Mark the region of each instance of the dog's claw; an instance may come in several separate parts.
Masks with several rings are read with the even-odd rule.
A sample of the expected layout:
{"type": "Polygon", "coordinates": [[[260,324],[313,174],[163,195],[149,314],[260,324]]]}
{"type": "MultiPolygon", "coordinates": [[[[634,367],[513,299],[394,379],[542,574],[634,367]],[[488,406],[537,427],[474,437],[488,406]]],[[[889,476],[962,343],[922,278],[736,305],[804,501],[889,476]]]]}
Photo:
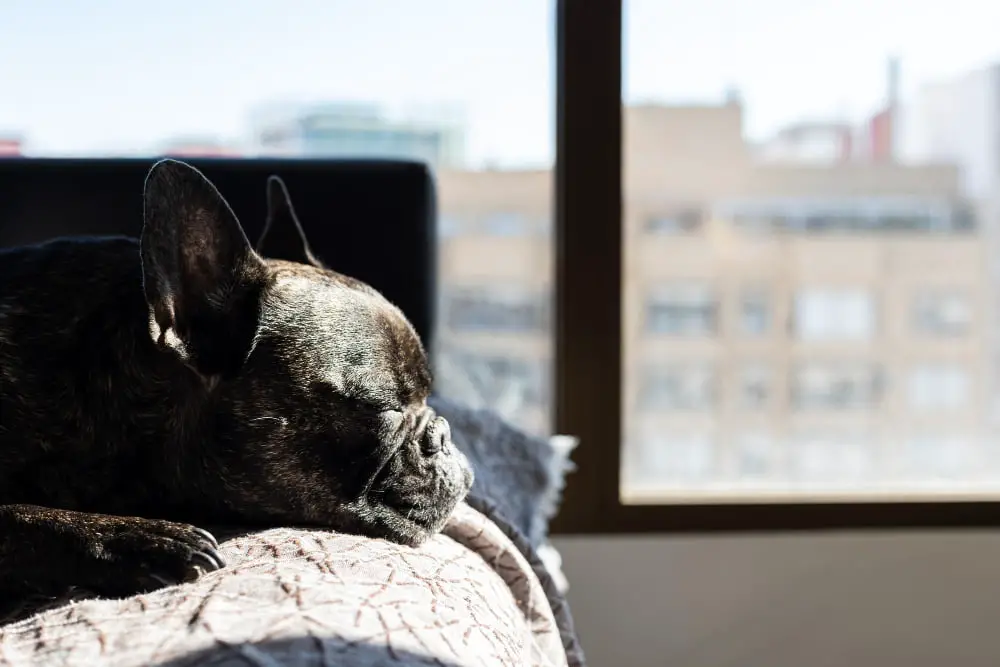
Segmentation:
{"type": "Polygon", "coordinates": [[[192,556],[192,560],[197,567],[201,567],[206,572],[210,572],[225,568],[225,563],[220,554],[214,550],[206,550],[201,552],[197,552],[192,556]]]}
{"type": "Polygon", "coordinates": [[[206,530],[200,528],[194,527],[194,531],[199,535],[214,549],[218,549],[219,545],[217,540],[212,533],[206,530]]]}

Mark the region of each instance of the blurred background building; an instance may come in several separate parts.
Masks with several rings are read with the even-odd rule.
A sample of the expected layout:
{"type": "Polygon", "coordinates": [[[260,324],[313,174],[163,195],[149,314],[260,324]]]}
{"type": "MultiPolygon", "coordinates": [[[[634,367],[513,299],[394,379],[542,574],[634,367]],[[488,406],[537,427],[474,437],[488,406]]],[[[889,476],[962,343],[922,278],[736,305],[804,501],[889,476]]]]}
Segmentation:
{"type": "Polygon", "coordinates": [[[404,158],[422,161],[434,167],[457,167],[463,164],[464,137],[460,125],[445,109],[437,113],[410,114],[405,119],[393,119],[376,105],[356,103],[321,103],[317,104],[274,104],[262,106],[251,113],[252,139],[251,152],[265,155],[295,155],[309,157],[334,157],[404,158]]]}
{"type": "MultiPolygon", "coordinates": [[[[742,106],[731,103],[718,106],[634,107],[626,110],[624,326],[627,424],[625,462],[626,488],[635,494],[662,494],[663,486],[732,489],[790,481],[820,493],[861,487],[875,479],[889,486],[932,475],[971,474],[985,463],[980,442],[991,385],[984,361],[988,322],[980,315],[989,299],[984,240],[976,215],[960,191],[959,170],[952,164],[901,165],[891,160],[848,158],[831,138],[849,136],[840,127],[812,126],[804,152],[788,150],[788,132],[777,135],[785,155],[745,142],[742,106]]],[[[461,370],[474,369],[486,403],[506,394],[506,415],[533,430],[544,429],[550,395],[549,377],[536,369],[551,364],[549,295],[552,270],[548,239],[551,175],[547,172],[442,172],[438,173],[441,208],[441,347],[461,370]]],[[[459,390],[456,372],[441,376],[448,390],[459,390]]]]}
{"type": "MultiPolygon", "coordinates": [[[[951,163],[960,167],[960,192],[973,203],[983,223],[982,232],[988,249],[989,275],[994,296],[987,302],[985,315],[992,319],[990,345],[992,352],[987,364],[994,379],[1000,377],[1000,325],[996,296],[1000,283],[1000,64],[993,64],[949,79],[930,82],[920,86],[909,102],[901,108],[898,146],[901,159],[910,165],[932,161],[951,163]]],[[[1000,394],[997,394],[991,412],[991,421],[1000,425],[1000,394]]]]}
{"type": "Polygon", "coordinates": [[[18,135],[0,132],[0,157],[9,156],[7,157],[20,156],[22,153],[22,149],[23,139],[18,135]]]}
{"type": "Polygon", "coordinates": [[[164,156],[185,157],[226,157],[231,158],[244,156],[245,151],[233,142],[229,142],[212,137],[205,137],[192,136],[188,137],[177,137],[163,144],[159,152],[164,156]]]}

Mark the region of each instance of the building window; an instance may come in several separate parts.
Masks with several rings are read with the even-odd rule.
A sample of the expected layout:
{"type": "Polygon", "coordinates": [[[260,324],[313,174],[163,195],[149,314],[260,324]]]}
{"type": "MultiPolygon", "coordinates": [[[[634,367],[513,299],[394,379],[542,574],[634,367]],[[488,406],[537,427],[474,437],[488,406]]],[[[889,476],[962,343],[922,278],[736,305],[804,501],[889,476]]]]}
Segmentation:
{"type": "Polygon", "coordinates": [[[646,329],[649,333],[686,336],[713,335],[717,329],[717,316],[718,306],[711,289],[707,286],[699,285],[676,285],[659,288],[649,296],[646,306],[646,329]]]}
{"type": "Polygon", "coordinates": [[[746,409],[758,409],[766,406],[771,392],[772,376],[771,370],[767,365],[755,363],[746,365],[741,370],[739,381],[739,406],[746,409]]]}
{"type": "Polygon", "coordinates": [[[972,308],[967,296],[959,293],[950,293],[927,291],[916,295],[912,307],[912,318],[914,330],[921,334],[939,337],[950,337],[964,335],[968,333],[972,323],[972,308]]]}
{"type": "Polygon", "coordinates": [[[715,465],[715,454],[713,441],[707,434],[700,433],[665,435],[658,434],[638,439],[630,475],[635,486],[642,488],[644,483],[655,488],[661,488],[665,481],[673,483],[688,483],[701,482],[713,477],[715,465]]]}
{"type": "Polygon", "coordinates": [[[958,232],[966,232],[973,231],[977,228],[977,223],[975,214],[970,206],[962,204],[954,207],[951,213],[950,224],[952,229],[958,232]]]}
{"type": "Polygon", "coordinates": [[[507,237],[514,237],[527,236],[531,234],[534,226],[530,217],[520,213],[508,212],[490,214],[482,219],[482,225],[483,233],[490,236],[507,237]]]}
{"type": "Polygon", "coordinates": [[[646,231],[655,234],[676,234],[691,233],[696,231],[703,225],[703,212],[697,209],[680,209],[671,213],[660,215],[654,215],[646,219],[645,226],[646,231]]]}
{"type": "Polygon", "coordinates": [[[938,436],[926,435],[908,439],[904,445],[902,466],[905,473],[923,480],[946,480],[950,478],[964,479],[980,463],[979,456],[980,450],[972,440],[952,435],[938,436]]]}
{"type": "Polygon", "coordinates": [[[925,364],[913,368],[909,376],[908,393],[910,407],[919,410],[954,409],[964,405],[969,401],[970,383],[969,373],[961,366],[950,364],[925,364]]]}
{"type": "Polygon", "coordinates": [[[877,318],[875,297],[869,292],[861,289],[834,289],[806,289],[799,291],[795,298],[794,307],[794,319],[795,333],[800,340],[820,342],[841,340],[846,341],[862,341],[871,339],[875,335],[877,318]]]}
{"type": "Polygon", "coordinates": [[[805,410],[816,409],[846,409],[869,408],[876,407],[882,397],[882,373],[875,365],[838,362],[821,363],[807,362],[795,369],[793,373],[791,403],[797,409],[805,410]]]}
{"type": "Polygon", "coordinates": [[[873,465],[874,446],[871,440],[865,437],[840,433],[801,433],[793,437],[789,453],[794,473],[799,480],[820,486],[827,484],[834,486],[855,483],[862,483],[875,469],[873,465]]]}
{"type": "Polygon", "coordinates": [[[532,409],[546,410],[550,402],[549,363],[545,360],[492,353],[484,353],[448,347],[439,351],[440,361],[438,365],[441,370],[437,381],[452,396],[461,396],[463,401],[474,407],[491,409],[503,416],[515,416],[532,409]]]}
{"type": "Polygon", "coordinates": [[[543,333],[549,328],[549,301],[543,294],[528,290],[511,290],[496,288],[466,288],[453,290],[445,296],[444,312],[448,327],[456,332],[543,333]]]}
{"type": "Polygon", "coordinates": [[[768,435],[760,434],[745,433],[738,436],[735,443],[735,476],[741,480],[759,480],[775,476],[779,470],[779,453],[774,439],[768,435]]]}
{"type": "Polygon", "coordinates": [[[716,379],[714,370],[709,364],[685,364],[646,369],[643,373],[640,388],[639,402],[642,409],[648,411],[690,411],[710,409],[714,405],[716,397],[716,379]]]}
{"type": "Polygon", "coordinates": [[[896,213],[889,212],[878,216],[875,220],[875,228],[892,232],[926,231],[935,228],[942,228],[946,225],[943,219],[920,213],[908,213],[904,212],[896,213]]]}
{"type": "Polygon", "coordinates": [[[771,316],[770,301],[768,294],[764,289],[754,288],[745,291],[741,294],[739,320],[741,334],[748,336],[760,336],[766,334],[770,327],[770,320],[771,316]]]}
{"type": "Polygon", "coordinates": [[[778,225],[768,217],[762,216],[758,214],[735,213],[730,215],[729,219],[734,227],[751,234],[767,234],[773,231],[778,225]]]}
{"type": "Polygon", "coordinates": [[[796,198],[784,200],[769,200],[730,202],[719,205],[718,214],[722,217],[731,220],[735,226],[791,233],[820,233],[825,232],[846,233],[913,233],[966,232],[976,227],[975,217],[967,203],[937,199],[878,197],[847,199],[824,199],[796,198]]]}

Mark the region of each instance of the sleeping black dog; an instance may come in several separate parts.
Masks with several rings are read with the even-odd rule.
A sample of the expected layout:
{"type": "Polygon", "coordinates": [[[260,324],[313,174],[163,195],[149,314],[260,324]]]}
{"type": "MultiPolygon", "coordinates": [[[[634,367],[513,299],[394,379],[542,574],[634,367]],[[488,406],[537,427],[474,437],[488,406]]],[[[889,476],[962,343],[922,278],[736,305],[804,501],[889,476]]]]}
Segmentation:
{"type": "Polygon", "coordinates": [[[310,251],[280,180],[269,181],[269,221],[256,251],[223,197],[199,171],[181,162],[164,159],[153,166],[145,182],[143,238],[62,239],[0,252],[0,600],[25,590],[58,592],[73,586],[116,597],[190,579],[223,566],[213,535],[192,525],[316,525],[417,545],[440,528],[472,484],[472,469],[451,442],[448,424],[426,405],[432,381],[423,347],[404,315],[371,287],[322,267],[310,251]]]}

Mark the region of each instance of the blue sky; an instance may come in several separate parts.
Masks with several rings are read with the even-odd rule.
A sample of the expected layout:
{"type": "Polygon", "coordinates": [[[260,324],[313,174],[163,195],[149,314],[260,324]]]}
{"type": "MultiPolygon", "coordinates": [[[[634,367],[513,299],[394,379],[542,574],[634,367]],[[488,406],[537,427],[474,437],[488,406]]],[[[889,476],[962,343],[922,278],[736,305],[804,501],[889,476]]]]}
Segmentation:
{"type": "MultiPolygon", "coordinates": [[[[552,20],[549,0],[176,0],[161,4],[129,0],[2,0],[0,16],[0,131],[23,132],[33,153],[155,152],[160,142],[186,134],[241,139],[248,133],[248,110],[266,101],[373,101],[396,109],[416,105],[443,104],[461,108],[467,124],[469,155],[473,162],[511,165],[545,164],[552,156],[552,20]]],[[[759,137],[792,120],[840,115],[857,118],[877,107],[884,93],[885,59],[892,52],[902,57],[904,93],[925,81],[950,76],[1000,60],[1000,4],[973,0],[813,0],[632,0],[627,5],[625,101],[719,102],[728,86],[739,87],[748,106],[748,132],[759,137]]]]}

